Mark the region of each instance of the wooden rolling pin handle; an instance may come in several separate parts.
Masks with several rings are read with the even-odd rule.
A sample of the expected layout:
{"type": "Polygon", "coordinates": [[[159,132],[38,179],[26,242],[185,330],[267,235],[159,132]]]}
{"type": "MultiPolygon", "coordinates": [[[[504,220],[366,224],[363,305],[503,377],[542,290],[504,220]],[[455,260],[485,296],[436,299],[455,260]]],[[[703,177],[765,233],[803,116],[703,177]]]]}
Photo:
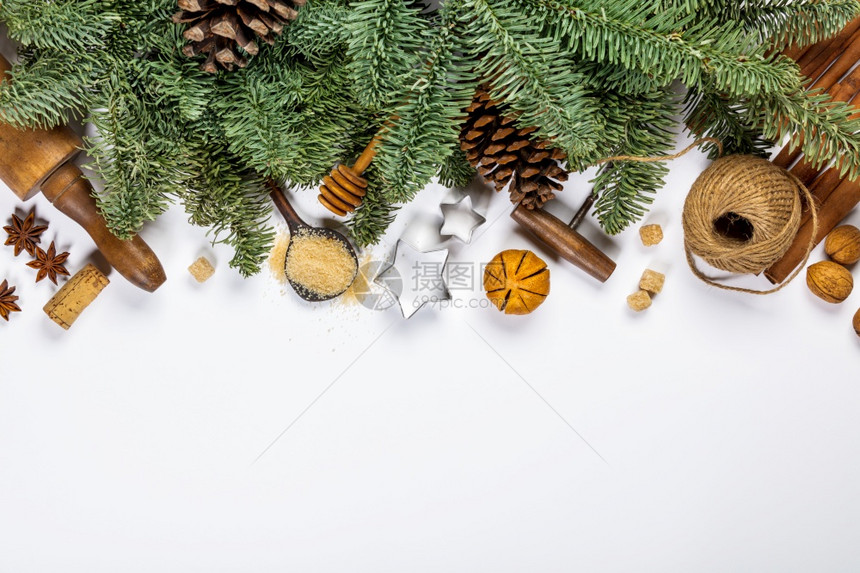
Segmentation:
{"type": "Polygon", "coordinates": [[[511,214],[512,218],[539,238],[562,257],[601,282],[605,282],[612,274],[616,267],[616,263],[586,239],[559,219],[552,215],[540,209],[529,210],[519,204],[511,214]]]}
{"type": "Polygon", "coordinates": [[[82,226],[92,238],[98,248],[110,264],[131,283],[148,292],[153,292],[166,281],[166,276],[161,263],[147,244],[139,236],[127,241],[121,240],[114,236],[107,227],[103,217],[98,213],[92,186],[75,164],[66,163],[53,172],[42,184],[42,191],[46,198],[59,210],[82,226]]]}

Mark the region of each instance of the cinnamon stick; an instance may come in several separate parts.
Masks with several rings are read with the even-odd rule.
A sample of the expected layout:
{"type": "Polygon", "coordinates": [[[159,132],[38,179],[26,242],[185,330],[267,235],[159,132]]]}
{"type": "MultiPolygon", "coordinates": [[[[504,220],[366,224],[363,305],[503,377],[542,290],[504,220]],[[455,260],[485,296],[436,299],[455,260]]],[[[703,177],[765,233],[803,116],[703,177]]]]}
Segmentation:
{"type": "Polygon", "coordinates": [[[819,206],[818,213],[819,228],[817,234],[813,237],[813,225],[811,219],[802,224],[798,233],[789,249],[782,259],[765,271],[765,276],[773,283],[782,283],[803,259],[811,239],[815,246],[834,229],[860,202],[860,182],[850,180],[846,178],[831,192],[826,201],[819,206]]]}
{"type": "Polygon", "coordinates": [[[811,45],[800,46],[796,44],[792,44],[786,48],[780,54],[792,60],[796,61],[802,57],[811,47],[811,45]]]}
{"type": "MultiPolygon", "coordinates": [[[[819,206],[824,204],[833,192],[842,182],[845,179],[837,167],[832,167],[826,171],[811,184],[808,188],[811,194],[817,202],[819,206]]],[[[811,212],[806,205],[801,216],[801,225],[811,219],[811,212]]]]}
{"type": "Polygon", "coordinates": [[[813,76],[818,69],[820,74],[824,70],[819,70],[823,64],[828,61],[832,63],[851,41],[852,38],[860,28],[860,18],[855,18],[842,30],[836,35],[831,38],[826,39],[811,46],[796,60],[803,74],[808,77],[814,80],[818,76],[813,76]]]}
{"type": "MultiPolygon", "coordinates": [[[[822,171],[809,162],[802,158],[791,170],[791,173],[808,186],[820,173],[822,171]]],[[[860,118],[860,111],[849,116],[849,120],[854,120],[860,118]]],[[[839,166],[840,162],[838,159],[835,166],[839,166]]]]}
{"type": "MultiPolygon", "coordinates": [[[[860,90],[860,67],[856,68],[841,81],[830,88],[829,91],[832,101],[837,102],[850,102],[855,98],[860,90]]],[[[773,161],[774,164],[787,169],[791,165],[797,160],[801,153],[801,148],[804,140],[801,138],[796,146],[788,145],[784,147],[773,161]]],[[[804,178],[795,173],[802,180],[806,177],[814,176],[818,171],[809,172],[805,170],[804,178]]]]}
{"type": "Polygon", "coordinates": [[[800,70],[805,76],[812,80],[818,80],[840,55],[851,45],[856,42],[860,33],[860,29],[855,29],[841,41],[833,43],[828,51],[823,52],[821,55],[810,63],[806,69],[800,70]]]}
{"type": "Polygon", "coordinates": [[[835,84],[850,70],[855,66],[860,58],[860,31],[853,36],[851,43],[845,47],[833,64],[813,84],[810,89],[821,89],[828,90],[835,84]]]}
{"type": "MultiPolygon", "coordinates": [[[[813,224],[809,205],[805,205],[799,230],[792,244],[782,259],[765,271],[765,276],[773,283],[782,283],[804,258],[811,241],[816,245],[836,227],[860,201],[860,181],[851,181],[839,173],[839,163],[823,172],[815,168],[808,161],[800,160],[790,171],[807,186],[817,205],[818,223],[818,232],[813,236],[813,224]]],[[[844,76],[860,61],[860,18],[857,18],[826,46],[824,42],[807,51],[798,62],[807,75],[815,80],[810,89],[826,89],[834,102],[851,102],[860,95],[860,66],[844,76]]],[[[801,155],[802,139],[797,145],[786,145],[772,162],[786,169],[801,155]]],[[[850,119],[860,118],[860,105],[855,105],[858,110],[850,119]]]]}

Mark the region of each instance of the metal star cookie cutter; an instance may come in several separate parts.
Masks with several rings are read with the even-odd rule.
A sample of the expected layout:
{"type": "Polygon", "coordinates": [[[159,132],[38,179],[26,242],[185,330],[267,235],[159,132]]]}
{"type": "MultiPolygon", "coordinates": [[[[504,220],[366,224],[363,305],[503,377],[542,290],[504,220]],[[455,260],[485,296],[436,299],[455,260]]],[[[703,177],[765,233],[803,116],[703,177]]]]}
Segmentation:
{"type": "Polygon", "coordinates": [[[409,319],[421,308],[428,304],[451,299],[444,276],[448,257],[448,248],[425,251],[421,251],[402,239],[398,239],[392,258],[388,263],[377,275],[373,282],[387,289],[396,300],[404,318],[409,319]],[[392,284],[400,284],[402,291],[398,293],[388,287],[392,284]]]}
{"type": "Polygon", "coordinates": [[[467,244],[471,242],[474,231],[486,222],[486,218],[474,209],[471,196],[455,188],[460,196],[453,202],[442,202],[439,206],[445,220],[438,234],[444,236],[453,236],[467,244]]]}

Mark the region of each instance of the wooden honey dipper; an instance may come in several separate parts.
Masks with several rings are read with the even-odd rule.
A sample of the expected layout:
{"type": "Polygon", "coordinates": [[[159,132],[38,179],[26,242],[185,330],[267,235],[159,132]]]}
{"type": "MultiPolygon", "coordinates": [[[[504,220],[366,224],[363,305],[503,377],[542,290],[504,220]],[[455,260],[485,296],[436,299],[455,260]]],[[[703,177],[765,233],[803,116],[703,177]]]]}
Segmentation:
{"type": "Polygon", "coordinates": [[[319,201],[329,210],[336,215],[344,216],[360,205],[367,191],[368,181],[361,176],[371,163],[376,154],[376,148],[379,141],[378,133],[369,143],[353,166],[349,167],[343,164],[338,165],[332,170],[331,175],[323,177],[323,183],[320,187],[319,201]]]}

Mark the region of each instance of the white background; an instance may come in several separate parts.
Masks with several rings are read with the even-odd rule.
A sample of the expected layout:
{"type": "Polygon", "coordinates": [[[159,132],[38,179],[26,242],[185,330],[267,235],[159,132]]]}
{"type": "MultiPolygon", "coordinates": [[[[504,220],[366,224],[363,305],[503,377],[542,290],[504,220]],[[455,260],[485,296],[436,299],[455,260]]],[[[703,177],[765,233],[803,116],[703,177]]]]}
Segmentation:
{"type": "MultiPolygon", "coordinates": [[[[550,264],[553,290],[546,303],[529,317],[506,317],[491,309],[423,309],[406,322],[395,309],[377,313],[350,302],[310,306],[264,272],[246,281],[228,267],[229,249],[210,246],[204,230],[189,226],[179,206],[141,233],[163,261],[169,281],[153,295],[137,290],[118,276],[67,333],[40,310],[56,289],[5,247],[0,248],[0,277],[17,286],[23,311],[0,323],[0,573],[57,572],[279,572],[856,571],[860,569],[860,344],[850,325],[860,294],[835,307],[812,297],[800,279],[778,294],[762,297],[718,291],[694,279],[684,262],[680,214],[686,192],[708,161],[696,152],[672,163],[673,171],[646,221],[663,223],[666,237],[659,247],[643,248],[635,226],[617,238],[603,239],[592,218],[581,229],[614,256],[619,269],[604,286],[546,251],[514,227],[506,195],[484,196],[487,221],[469,247],[451,240],[451,260],[480,264],[505,248],[531,248],[550,264]],[[635,316],[624,304],[646,266],[667,272],[666,288],[647,312],[635,316]],[[197,285],[185,269],[201,253],[216,262],[217,274],[206,284],[197,285]]],[[[40,197],[23,206],[4,187],[0,194],[3,225],[12,211],[33,208],[52,225],[43,239],[71,252],[69,271],[76,272],[95,250],[87,235],[40,197]]],[[[438,228],[443,189],[433,186],[402,214],[375,256],[386,256],[407,225],[438,228]]],[[[550,209],[567,220],[589,190],[586,176],[577,176],[550,209]]],[[[312,223],[325,217],[313,191],[293,196],[298,209],[312,223]]],[[[459,301],[483,300],[478,289],[453,293],[459,301]]],[[[766,289],[766,280],[747,277],[733,283],[766,289]]]]}

